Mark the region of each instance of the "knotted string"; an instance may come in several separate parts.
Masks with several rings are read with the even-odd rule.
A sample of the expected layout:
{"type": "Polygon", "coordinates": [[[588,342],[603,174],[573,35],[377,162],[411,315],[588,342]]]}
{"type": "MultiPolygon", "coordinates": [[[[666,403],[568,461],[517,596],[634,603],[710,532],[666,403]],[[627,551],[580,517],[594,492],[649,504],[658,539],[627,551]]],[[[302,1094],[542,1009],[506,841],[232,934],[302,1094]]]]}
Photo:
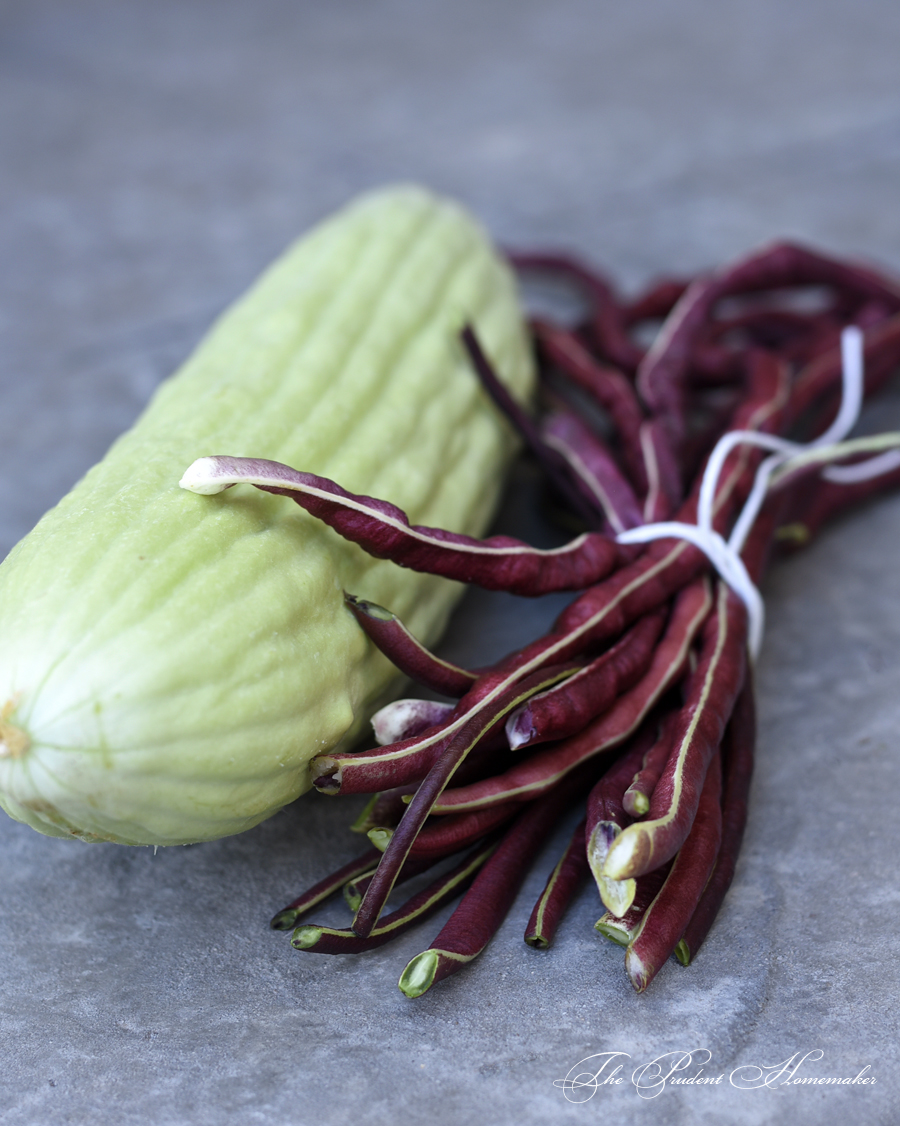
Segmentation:
{"type": "Polygon", "coordinates": [[[741,551],[770,488],[806,465],[820,463],[825,467],[822,475],[832,482],[848,484],[865,480],[900,467],[900,433],[890,433],[851,442],[843,441],[858,419],[864,392],[863,334],[857,326],[850,326],[841,331],[842,397],[837,417],[819,437],[805,444],[751,430],[732,430],[721,437],[709,457],[701,483],[696,524],[668,521],[639,526],[617,535],[617,541],[624,544],[643,543],[662,538],[683,538],[704,552],[721,577],[745,603],[748,614],[748,649],[755,662],[761,646],[765,622],[764,602],[741,557],[741,551]],[[774,452],[759,465],[749,496],[727,540],[713,528],[714,502],[719,479],[727,457],[734,448],[745,443],[774,452]],[[879,448],[886,451],[868,460],[848,466],[828,466],[830,461],[879,448]]]}

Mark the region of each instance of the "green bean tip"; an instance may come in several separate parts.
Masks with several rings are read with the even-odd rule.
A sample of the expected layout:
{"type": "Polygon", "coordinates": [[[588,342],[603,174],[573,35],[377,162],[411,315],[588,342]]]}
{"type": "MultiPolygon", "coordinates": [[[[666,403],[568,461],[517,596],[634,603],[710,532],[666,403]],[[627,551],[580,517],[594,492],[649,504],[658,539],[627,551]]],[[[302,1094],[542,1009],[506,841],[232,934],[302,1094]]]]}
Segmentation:
{"type": "Polygon", "coordinates": [[[426,992],[434,982],[439,963],[439,956],[436,950],[428,949],[415,956],[408,964],[401,975],[398,984],[399,989],[409,998],[417,998],[426,992]]]}

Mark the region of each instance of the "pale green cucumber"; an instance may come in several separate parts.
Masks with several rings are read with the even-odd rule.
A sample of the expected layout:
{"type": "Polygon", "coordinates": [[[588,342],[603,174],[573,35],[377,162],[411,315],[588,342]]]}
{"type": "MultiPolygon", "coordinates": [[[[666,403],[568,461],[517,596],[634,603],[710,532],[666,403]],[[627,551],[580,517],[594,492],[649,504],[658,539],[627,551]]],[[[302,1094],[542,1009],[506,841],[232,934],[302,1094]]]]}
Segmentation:
{"type": "Polygon", "coordinates": [[[371,193],[329,219],[289,250],[215,326],[178,374],[162,385],[140,420],[14,550],[0,568],[0,802],[10,815],[52,835],[143,844],[182,844],[240,832],[262,821],[308,788],[308,759],[355,737],[396,673],[368,642],[343,602],[342,589],[390,607],[426,642],[435,640],[461,587],[372,559],[308,516],[289,500],[242,487],[216,497],[195,496],[177,487],[183,471],[199,456],[217,454],[264,457],[327,476],[353,491],[384,497],[405,509],[413,521],[481,535],[493,510],[514,439],[479,387],[457,338],[462,322],[471,319],[499,371],[520,399],[528,396],[534,375],[511,274],[476,224],[456,205],[412,186],[371,193]]]}

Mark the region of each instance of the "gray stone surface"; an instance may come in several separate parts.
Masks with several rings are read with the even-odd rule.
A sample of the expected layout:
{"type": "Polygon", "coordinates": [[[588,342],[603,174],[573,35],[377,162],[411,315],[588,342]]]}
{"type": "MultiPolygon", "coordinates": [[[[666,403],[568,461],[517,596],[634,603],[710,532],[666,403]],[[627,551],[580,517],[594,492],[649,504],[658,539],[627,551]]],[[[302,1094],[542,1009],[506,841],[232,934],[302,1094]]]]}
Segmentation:
{"type": "MultiPolygon", "coordinates": [[[[784,233],[900,268],[900,114],[895,73],[900,7],[888,0],[795,2],[562,0],[307,2],[288,0],[0,0],[0,544],[5,552],[104,450],[217,313],[292,236],[361,188],[390,179],[416,178],[464,198],[506,242],[579,245],[631,287],[656,272],[698,269],[784,233]]],[[[500,934],[479,962],[413,1004],[395,990],[400,967],[437,932],[437,923],[361,960],[300,957],[265,926],[270,912],[355,849],[344,805],[309,796],[249,834],[212,844],[169,850],[67,845],[3,819],[0,876],[0,1123],[233,1124],[255,1122],[589,1123],[609,1114],[625,1124],[896,1122],[898,774],[900,627],[900,503],[894,497],[846,519],[767,578],[769,629],[759,671],[761,731],[750,828],[735,884],[715,931],[694,968],[669,965],[645,996],[635,997],[621,972],[621,954],[592,933],[598,905],[586,891],[550,953],[526,950],[519,936],[544,875],[537,870],[500,934]],[[720,1086],[671,1087],[645,1102],[628,1082],[573,1106],[553,1082],[594,1052],[631,1053],[625,1072],[666,1052],[707,1048],[720,1086]],[[739,1090],[727,1081],[736,1067],[772,1064],[819,1049],[799,1074],[853,1077],[868,1065],[874,1086],[739,1090]]],[[[478,595],[454,627],[449,652],[494,655],[533,633],[545,608],[478,595]]],[[[869,425],[898,423],[896,401],[869,425]]]]}

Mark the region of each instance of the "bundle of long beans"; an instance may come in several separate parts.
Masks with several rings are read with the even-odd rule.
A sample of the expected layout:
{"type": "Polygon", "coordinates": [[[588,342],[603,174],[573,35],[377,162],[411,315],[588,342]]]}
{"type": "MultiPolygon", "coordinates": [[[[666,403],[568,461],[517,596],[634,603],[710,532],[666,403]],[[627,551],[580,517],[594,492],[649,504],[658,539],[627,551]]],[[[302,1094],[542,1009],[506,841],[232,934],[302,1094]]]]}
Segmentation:
{"type": "MultiPolygon", "coordinates": [[[[409,678],[457,702],[399,701],[376,716],[377,747],[358,753],[320,756],[312,762],[314,785],[325,794],[374,794],[355,828],[368,833],[374,847],[297,898],[271,921],[276,929],[293,929],[294,948],[327,954],[368,950],[402,932],[468,888],[436,940],[403,969],[399,988],[414,998],[479,955],[496,931],[550,830],[576,804],[586,812],[534,908],[524,941],[546,948],[579,883],[593,873],[605,911],[596,929],[626,947],[625,969],[634,987],[641,992],[673,952],[686,965],[698,952],[731,882],[745,824],[754,748],[754,708],[745,604],[690,541],[665,537],[644,545],[619,543],[616,535],[658,521],[696,522],[702,470],[717,439],[732,429],[814,439],[838,413],[842,383],[841,330],[855,324],[863,333],[866,395],[876,392],[900,362],[900,284],[866,267],[781,243],[695,281],[661,281],[627,302],[594,270],[561,255],[512,255],[518,270],[551,274],[581,291],[590,313],[573,327],[538,319],[532,325],[542,378],[541,410],[535,416],[510,399],[470,330],[462,334],[476,373],[545,469],[550,485],[587,530],[564,547],[543,551],[502,536],[480,541],[410,524],[390,503],[347,493],[332,482],[271,463],[219,457],[209,469],[225,484],[244,481],[289,497],[373,554],[412,568],[530,597],[561,590],[580,591],[547,634],[489,668],[465,669],[441,660],[418,643],[390,611],[348,595],[346,603],[370,638],[409,678]],[[299,917],[342,887],[356,917],[347,929],[296,923],[299,917]],[[460,861],[387,916],[382,912],[394,888],[458,852],[460,861]],[[638,342],[655,323],[660,326],[648,351],[638,342]]],[[[846,485],[824,478],[819,463],[782,474],[746,535],[740,554],[751,579],[758,582],[773,542],[802,543],[844,506],[900,481],[896,459],[876,476],[846,485]]],[[[714,530],[727,535],[751,490],[763,452],[744,443],[731,450],[717,479],[711,512],[714,530]]]]}

